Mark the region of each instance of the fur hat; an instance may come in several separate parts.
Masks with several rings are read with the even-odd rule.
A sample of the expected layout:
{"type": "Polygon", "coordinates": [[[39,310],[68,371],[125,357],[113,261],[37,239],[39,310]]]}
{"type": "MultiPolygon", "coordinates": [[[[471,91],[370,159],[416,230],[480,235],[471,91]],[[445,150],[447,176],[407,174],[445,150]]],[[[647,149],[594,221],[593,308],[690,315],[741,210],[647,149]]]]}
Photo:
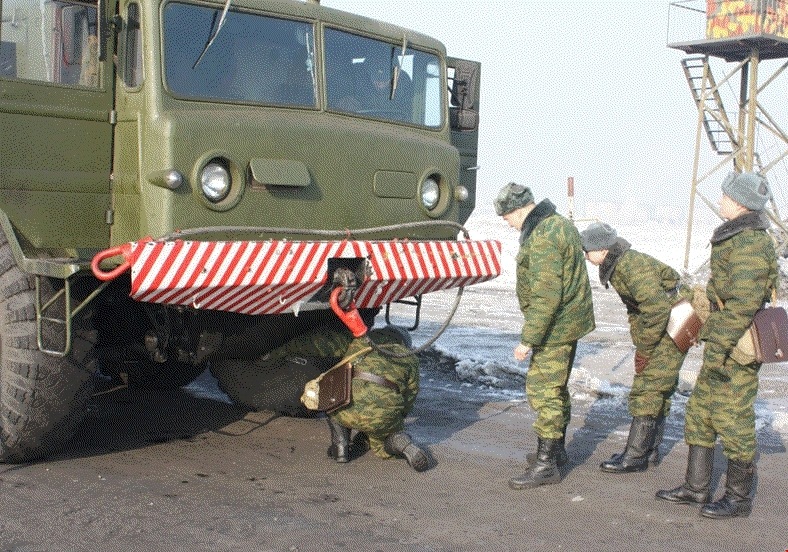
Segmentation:
{"type": "Polygon", "coordinates": [[[607,250],[611,248],[618,238],[616,230],[609,225],[604,223],[594,222],[588,228],[581,232],[581,240],[584,251],[592,251],[607,250]]]}
{"type": "Polygon", "coordinates": [[[409,348],[412,346],[412,342],[410,334],[402,327],[389,324],[381,328],[375,328],[370,332],[370,336],[374,341],[382,343],[394,343],[403,345],[409,348]]]}
{"type": "Polygon", "coordinates": [[[731,172],[724,180],[721,185],[723,193],[744,207],[752,211],[762,211],[767,201],[771,198],[771,194],[768,183],[765,177],[753,172],[745,172],[741,173],[731,172]]]}
{"type": "Polygon", "coordinates": [[[503,187],[499,192],[497,197],[494,201],[495,212],[500,216],[503,216],[532,202],[534,197],[529,187],[510,182],[503,187]]]}

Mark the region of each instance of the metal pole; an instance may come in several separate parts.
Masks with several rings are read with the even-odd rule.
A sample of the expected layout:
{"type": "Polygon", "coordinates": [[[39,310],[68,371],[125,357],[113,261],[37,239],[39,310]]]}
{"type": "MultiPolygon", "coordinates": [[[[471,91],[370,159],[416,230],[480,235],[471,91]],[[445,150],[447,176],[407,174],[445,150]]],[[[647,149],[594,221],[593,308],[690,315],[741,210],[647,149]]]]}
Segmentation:
{"type": "Polygon", "coordinates": [[[693,171],[689,204],[689,208],[686,239],[685,246],[684,267],[685,273],[688,269],[694,213],[695,197],[697,193],[698,173],[700,150],[703,128],[703,124],[705,117],[705,109],[710,69],[708,55],[704,59],[704,67],[700,101],[697,103],[698,114],[695,143],[695,155],[693,163],[693,171]]]}
{"type": "Polygon", "coordinates": [[[747,139],[746,161],[745,170],[752,171],[754,165],[755,143],[755,130],[757,110],[757,104],[758,88],[757,83],[758,75],[759,53],[758,49],[752,49],[750,56],[750,67],[749,86],[747,108],[747,139]]]}
{"type": "Polygon", "coordinates": [[[571,175],[567,179],[568,201],[569,219],[574,221],[574,179],[571,175]]]}

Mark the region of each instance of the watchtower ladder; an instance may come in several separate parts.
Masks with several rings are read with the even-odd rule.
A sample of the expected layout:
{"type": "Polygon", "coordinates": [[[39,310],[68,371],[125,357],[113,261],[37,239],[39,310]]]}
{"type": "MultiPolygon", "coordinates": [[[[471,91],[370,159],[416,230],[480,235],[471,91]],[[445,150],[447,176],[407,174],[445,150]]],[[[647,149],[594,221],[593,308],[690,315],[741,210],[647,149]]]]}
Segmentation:
{"type": "Polygon", "coordinates": [[[699,112],[704,129],[713,150],[719,155],[729,155],[739,147],[736,138],[736,133],[731,125],[724,107],[718,86],[710,69],[707,56],[686,58],[681,60],[683,70],[699,112]]]}

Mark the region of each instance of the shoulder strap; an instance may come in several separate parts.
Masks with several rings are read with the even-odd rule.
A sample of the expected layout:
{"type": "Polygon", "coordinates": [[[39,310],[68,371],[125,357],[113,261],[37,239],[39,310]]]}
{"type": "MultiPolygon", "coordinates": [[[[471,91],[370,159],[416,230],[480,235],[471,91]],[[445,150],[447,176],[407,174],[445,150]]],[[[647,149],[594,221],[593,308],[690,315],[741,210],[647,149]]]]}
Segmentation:
{"type": "Polygon", "coordinates": [[[332,369],[351,362],[357,358],[373,350],[371,346],[366,347],[361,349],[352,354],[342,358],[339,362],[332,367],[332,369]]]}

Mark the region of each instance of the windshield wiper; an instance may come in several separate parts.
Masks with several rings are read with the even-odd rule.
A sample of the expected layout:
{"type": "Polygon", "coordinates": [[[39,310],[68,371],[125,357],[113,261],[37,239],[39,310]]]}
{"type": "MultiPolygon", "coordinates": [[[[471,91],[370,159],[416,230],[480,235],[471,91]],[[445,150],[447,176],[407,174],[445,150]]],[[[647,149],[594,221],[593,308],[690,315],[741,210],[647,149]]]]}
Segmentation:
{"type": "Polygon", "coordinates": [[[217,37],[223,26],[225,22],[228,11],[232,0],[227,0],[225,4],[218,24],[216,27],[215,31],[206,44],[200,55],[193,65],[192,69],[195,69],[217,37]]]}
{"type": "Polygon", "coordinates": [[[404,34],[403,37],[402,52],[399,59],[392,69],[393,72],[392,77],[392,89],[391,91],[390,100],[394,100],[396,89],[397,91],[398,82],[401,70],[401,64],[404,59],[407,47],[407,38],[404,34]]]}

